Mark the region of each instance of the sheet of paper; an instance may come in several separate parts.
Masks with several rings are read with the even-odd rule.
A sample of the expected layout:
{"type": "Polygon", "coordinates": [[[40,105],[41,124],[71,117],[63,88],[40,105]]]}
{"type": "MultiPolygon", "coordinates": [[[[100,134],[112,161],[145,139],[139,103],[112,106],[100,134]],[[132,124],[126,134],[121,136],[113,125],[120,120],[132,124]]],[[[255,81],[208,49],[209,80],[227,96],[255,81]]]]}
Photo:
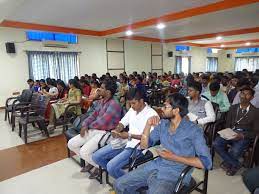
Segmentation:
{"type": "Polygon", "coordinates": [[[230,140],[235,138],[237,134],[238,133],[234,132],[231,128],[227,128],[225,129],[224,129],[220,131],[218,131],[218,134],[223,138],[227,140],[230,140]]]}

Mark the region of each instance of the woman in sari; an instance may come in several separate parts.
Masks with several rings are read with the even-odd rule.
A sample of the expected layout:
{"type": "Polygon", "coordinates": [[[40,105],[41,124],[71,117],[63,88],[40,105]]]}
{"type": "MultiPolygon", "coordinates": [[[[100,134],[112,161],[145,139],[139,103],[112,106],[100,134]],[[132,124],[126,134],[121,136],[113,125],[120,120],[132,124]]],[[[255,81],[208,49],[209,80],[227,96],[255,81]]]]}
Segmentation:
{"type": "MultiPolygon", "coordinates": [[[[63,113],[64,115],[65,110],[68,105],[77,103],[81,103],[82,94],[79,83],[74,79],[70,79],[69,82],[69,91],[67,97],[64,98],[57,102],[58,103],[51,104],[51,110],[49,120],[49,130],[50,132],[54,131],[54,123],[55,119],[58,119],[63,113]]],[[[81,113],[81,105],[71,106],[71,112],[72,110],[75,114],[80,115],[81,113]]]]}

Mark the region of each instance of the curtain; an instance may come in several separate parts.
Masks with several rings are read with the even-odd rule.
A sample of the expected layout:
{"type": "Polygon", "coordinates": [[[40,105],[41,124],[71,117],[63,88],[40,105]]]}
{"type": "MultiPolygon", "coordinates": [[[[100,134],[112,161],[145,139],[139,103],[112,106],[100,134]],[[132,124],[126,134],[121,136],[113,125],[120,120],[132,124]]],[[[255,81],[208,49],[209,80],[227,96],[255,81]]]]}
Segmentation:
{"type": "Polygon", "coordinates": [[[217,72],[218,66],[218,58],[214,57],[207,57],[206,64],[206,72],[217,72]]]}
{"type": "Polygon", "coordinates": [[[259,57],[236,57],[235,60],[235,71],[242,71],[243,69],[247,69],[249,71],[256,71],[254,70],[259,69],[259,57]]]}
{"type": "Polygon", "coordinates": [[[182,57],[180,56],[176,56],[176,61],[175,72],[178,74],[182,72],[182,57]]]}
{"type": "Polygon", "coordinates": [[[79,74],[79,62],[78,53],[76,52],[58,52],[36,51],[27,51],[29,67],[29,72],[30,78],[35,80],[50,78],[60,79],[66,82],[79,74]]]}

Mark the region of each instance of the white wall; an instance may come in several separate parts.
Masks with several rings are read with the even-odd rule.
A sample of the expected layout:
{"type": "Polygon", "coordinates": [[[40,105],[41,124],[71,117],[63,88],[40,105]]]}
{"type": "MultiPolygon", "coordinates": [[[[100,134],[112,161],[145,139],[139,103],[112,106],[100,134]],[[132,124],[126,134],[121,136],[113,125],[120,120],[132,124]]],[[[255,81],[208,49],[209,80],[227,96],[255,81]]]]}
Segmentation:
{"type": "MultiPolygon", "coordinates": [[[[0,76],[3,81],[0,88],[0,107],[4,106],[6,98],[11,96],[13,92],[20,91],[25,88],[27,88],[26,82],[29,77],[28,64],[28,60],[25,50],[50,51],[76,51],[81,52],[79,57],[80,61],[80,65],[79,69],[80,75],[95,73],[99,76],[107,72],[106,40],[105,38],[99,38],[84,36],[78,36],[78,40],[79,44],[69,46],[69,48],[62,49],[58,48],[46,48],[42,46],[41,42],[34,42],[30,41],[22,43],[16,43],[16,54],[6,54],[5,43],[9,41],[12,42],[21,42],[26,40],[25,30],[20,29],[6,28],[0,27],[0,76]]],[[[134,71],[151,71],[151,48],[150,43],[138,41],[127,41],[125,43],[125,68],[128,73],[132,73],[134,71]]]]}
{"type": "Polygon", "coordinates": [[[141,71],[150,72],[151,70],[151,43],[138,41],[125,40],[124,42],[125,52],[125,69],[128,74],[134,72],[132,71],[143,72],[141,71]]]}

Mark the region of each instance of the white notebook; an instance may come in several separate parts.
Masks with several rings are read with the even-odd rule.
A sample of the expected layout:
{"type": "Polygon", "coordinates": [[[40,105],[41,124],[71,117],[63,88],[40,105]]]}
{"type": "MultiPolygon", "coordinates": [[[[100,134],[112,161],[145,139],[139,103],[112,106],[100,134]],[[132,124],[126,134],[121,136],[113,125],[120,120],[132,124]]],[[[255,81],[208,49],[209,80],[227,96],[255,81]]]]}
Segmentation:
{"type": "Polygon", "coordinates": [[[235,138],[237,134],[238,133],[234,132],[231,128],[227,128],[225,129],[224,129],[220,131],[218,131],[218,134],[223,138],[227,140],[230,140],[235,138]]]}

